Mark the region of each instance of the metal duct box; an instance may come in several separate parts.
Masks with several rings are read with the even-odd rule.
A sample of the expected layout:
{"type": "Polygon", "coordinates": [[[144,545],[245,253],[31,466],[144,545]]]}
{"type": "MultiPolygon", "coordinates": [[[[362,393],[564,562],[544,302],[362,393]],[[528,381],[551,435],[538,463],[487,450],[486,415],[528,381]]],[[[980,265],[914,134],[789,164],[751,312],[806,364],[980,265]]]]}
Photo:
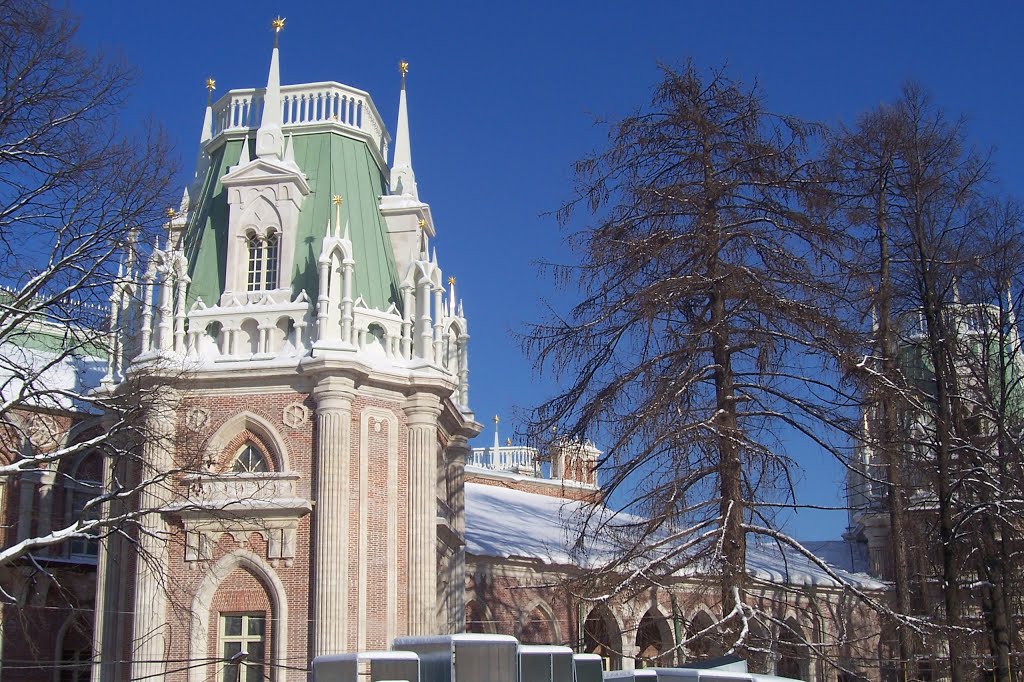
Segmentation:
{"type": "Polygon", "coordinates": [[[603,682],[604,668],[604,661],[601,656],[591,653],[574,654],[575,682],[603,682]]]}
{"type": "Polygon", "coordinates": [[[573,653],[571,648],[562,646],[526,645],[520,644],[519,649],[520,677],[523,682],[574,682],[574,670],[573,653]]]}
{"type": "Polygon", "coordinates": [[[393,649],[397,651],[411,651],[419,656],[422,682],[519,682],[518,641],[513,637],[504,635],[468,634],[421,637],[399,637],[394,640],[393,649]]]}
{"type": "Polygon", "coordinates": [[[312,660],[313,682],[420,682],[420,663],[416,654],[408,651],[392,651],[388,652],[368,652],[318,656],[312,660]]]}

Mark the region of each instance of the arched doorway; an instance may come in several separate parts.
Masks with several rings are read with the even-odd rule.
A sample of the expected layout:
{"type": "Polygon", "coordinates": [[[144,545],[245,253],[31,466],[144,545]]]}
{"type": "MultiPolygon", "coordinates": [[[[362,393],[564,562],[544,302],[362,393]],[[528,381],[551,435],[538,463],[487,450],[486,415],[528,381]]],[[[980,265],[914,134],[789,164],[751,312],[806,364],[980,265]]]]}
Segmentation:
{"type": "Polygon", "coordinates": [[[483,634],[489,632],[487,619],[485,609],[474,599],[465,604],[465,632],[470,633],[483,634]]]}
{"type": "Polygon", "coordinates": [[[584,623],[584,651],[588,653],[595,653],[603,658],[605,670],[616,670],[621,669],[622,638],[620,630],[613,616],[606,606],[601,605],[594,608],[587,617],[584,623]]]}
{"type": "Polygon", "coordinates": [[[809,661],[805,637],[802,628],[794,619],[787,619],[780,629],[778,651],[779,655],[776,674],[780,676],[806,680],[808,675],[809,661]]]}
{"type": "Polygon", "coordinates": [[[656,665],[667,666],[672,664],[671,656],[665,653],[672,648],[673,640],[667,619],[653,606],[643,616],[638,624],[636,639],[637,654],[635,668],[642,668],[656,665]]]}
{"type": "Polygon", "coordinates": [[[522,643],[531,644],[557,644],[552,618],[541,606],[537,605],[531,610],[522,624],[519,638],[522,643]]]}
{"type": "Polygon", "coordinates": [[[695,613],[688,626],[687,631],[689,641],[687,647],[689,655],[688,660],[697,662],[721,656],[724,652],[719,631],[715,626],[715,622],[707,611],[700,610],[695,613]]]}

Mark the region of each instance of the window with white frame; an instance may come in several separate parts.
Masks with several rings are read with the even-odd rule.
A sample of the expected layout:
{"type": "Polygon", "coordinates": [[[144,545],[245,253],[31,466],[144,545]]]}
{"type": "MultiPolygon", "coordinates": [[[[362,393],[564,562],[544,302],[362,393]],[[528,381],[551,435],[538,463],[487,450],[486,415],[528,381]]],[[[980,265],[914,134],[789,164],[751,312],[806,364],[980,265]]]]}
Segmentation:
{"type": "Polygon", "coordinates": [[[248,260],[247,275],[247,291],[260,291],[276,289],[278,282],[279,256],[279,236],[276,232],[270,234],[266,237],[262,237],[254,233],[250,233],[247,239],[248,260]]]}
{"type": "Polygon", "coordinates": [[[227,613],[220,616],[220,652],[224,662],[220,682],[263,682],[265,669],[266,613],[227,613]]]}

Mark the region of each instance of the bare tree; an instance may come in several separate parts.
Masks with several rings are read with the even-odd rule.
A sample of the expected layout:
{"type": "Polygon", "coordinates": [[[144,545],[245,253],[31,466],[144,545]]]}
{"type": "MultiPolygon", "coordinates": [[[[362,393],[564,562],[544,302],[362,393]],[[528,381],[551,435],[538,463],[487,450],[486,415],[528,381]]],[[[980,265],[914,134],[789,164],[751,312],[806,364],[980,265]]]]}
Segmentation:
{"type": "MultiPolygon", "coordinates": [[[[154,379],[141,376],[126,377],[117,391],[98,390],[115,351],[109,311],[115,291],[131,309],[133,251],[164,222],[174,168],[161,135],[145,131],[118,132],[118,115],[131,83],[132,71],[118,60],[86,51],[75,42],[77,22],[65,12],[41,3],[0,0],[0,365],[0,423],[3,433],[0,461],[0,490],[14,490],[31,503],[30,486],[67,491],[53,495],[66,509],[27,507],[19,514],[17,498],[6,495],[7,519],[18,519],[0,541],[0,568],[63,554],[71,544],[91,543],[147,512],[140,505],[111,506],[111,501],[138,497],[146,485],[160,485],[160,476],[127,481],[114,477],[113,486],[101,494],[103,473],[119,472],[118,460],[137,456],[137,444],[146,437],[147,415],[162,392],[154,379]],[[92,455],[99,461],[84,481],[75,472],[92,455]],[[37,517],[25,518],[26,509],[37,517]]],[[[3,600],[18,601],[6,591],[3,600]]]]}
{"type": "Polygon", "coordinates": [[[996,679],[1009,680],[1009,614],[1002,533],[1010,528],[1006,493],[1015,489],[1006,475],[1019,452],[1011,442],[1020,435],[1007,425],[1015,420],[1016,367],[1022,358],[1011,303],[1004,294],[1008,284],[1020,276],[1018,223],[1013,210],[993,208],[989,162],[968,147],[963,121],[948,119],[918,86],[908,85],[898,101],[865,115],[854,129],[841,132],[833,146],[833,159],[839,162],[838,194],[849,234],[868,247],[848,264],[874,322],[859,340],[867,355],[851,368],[862,385],[867,425],[864,446],[874,452],[881,467],[866,475],[886,492],[868,497],[887,511],[897,611],[905,617],[899,632],[901,674],[914,677],[914,658],[948,660],[951,679],[966,680],[976,665],[977,633],[986,630],[996,679]],[[909,635],[912,622],[939,627],[941,644],[928,655],[909,635]],[[979,625],[972,614],[979,604],[987,625],[979,625]],[[919,595],[918,606],[911,605],[911,593],[919,595]]]}
{"type": "Polygon", "coordinates": [[[820,440],[814,393],[830,394],[835,388],[817,360],[805,355],[830,325],[827,293],[832,284],[833,232],[810,211],[819,199],[806,147],[816,126],[766,111],[760,94],[717,71],[706,77],[691,64],[679,71],[667,67],[650,106],[610,126],[608,149],[577,162],[575,196],[558,212],[580,264],[547,266],[558,282],[579,293],[581,300],[568,312],[531,327],[523,342],[539,368],[565,380],[565,390],[536,409],[531,429],[538,439],[556,429],[559,438],[595,438],[608,448],[601,462],[609,495],[629,490],[623,514],[587,518],[582,536],[619,534],[625,548],[599,570],[595,580],[611,592],[660,582],[671,575],[696,568],[717,578],[718,623],[702,636],[720,637],[726,649],[743,648],[747,622],[755,610],[746,563],[748,536],[762,535],[801,551],[800,545],[773,526],[774,503],[794,502],[790,478],[796,465],[775,434],[788,429],[820,440]],[[574,222],[580,209],[586,215],[583,227],[574,222]]]}

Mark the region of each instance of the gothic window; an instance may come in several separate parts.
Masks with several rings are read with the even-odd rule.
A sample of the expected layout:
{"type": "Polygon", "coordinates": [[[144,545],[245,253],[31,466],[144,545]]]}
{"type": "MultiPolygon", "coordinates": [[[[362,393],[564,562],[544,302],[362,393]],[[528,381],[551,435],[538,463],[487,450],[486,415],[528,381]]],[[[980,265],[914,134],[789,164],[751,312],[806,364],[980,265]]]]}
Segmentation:
{"type": "MultiPolygon", "coordinates": [[[[94,451],[89,451],[76,460],[71,469],[66,472],[63,485],[64,489],[64,522],[67,527],[79,522],[87,522],[99,519],[100,511],[98,504],[90,504],[102,491],[102,483],[96,479],[100,477],[100,455],[94,451]]],[[[97,557],[99,546],[98,538],[99,530],[94,528],[85,531],[81,536],[71,537],[66,550],[69,558],[90,561],[97,557]]]]}
{"type": "Polygon", "coordinates": [[[231,471],[237,473],[259,473],[269,471],[267,460],[261,450],[251,443],[246,443],[239,451],[231,467],[231,471]]]}
{"type": "Polygon", "coordinates": [[[247,285],[247,291],[263,291],[277,288],[279,263],[279,235],[275,232],[264,238],[254,233],[250,233],[246,240],[248,252],[247,285]]]}
{"type": "Polygon", "coordinates": [[[52,682],[89,682],[92,664],[92,620],[82,615],[72,615],[65,625],[56,631],[55,655],[52,682]]]}
{"type": "MultiPolygon", "coordinates": [[[[70,516],[69,521],[73,523],[78,520],[88,521],[98,519],[100,510],[95,506],[87,508],[88,503],[99,494],[101,486],[99,482],[89,481],[75,481],[66,487],[70,504],[70,516]]],[[[93,529],[86,532],[87,537],[72,537],[70,544],[70,554],[72,558],[95,558],[98,554],[97,530],[93,529]]]]}
{"type": "Polygon", "coordinates": [[[222,669],[221,682],[262,682],[264,676],[266,617],[264,613],[248,613],[232,614],[221,614],[220,622],[220,651],[224,664],[222,669]]]}

